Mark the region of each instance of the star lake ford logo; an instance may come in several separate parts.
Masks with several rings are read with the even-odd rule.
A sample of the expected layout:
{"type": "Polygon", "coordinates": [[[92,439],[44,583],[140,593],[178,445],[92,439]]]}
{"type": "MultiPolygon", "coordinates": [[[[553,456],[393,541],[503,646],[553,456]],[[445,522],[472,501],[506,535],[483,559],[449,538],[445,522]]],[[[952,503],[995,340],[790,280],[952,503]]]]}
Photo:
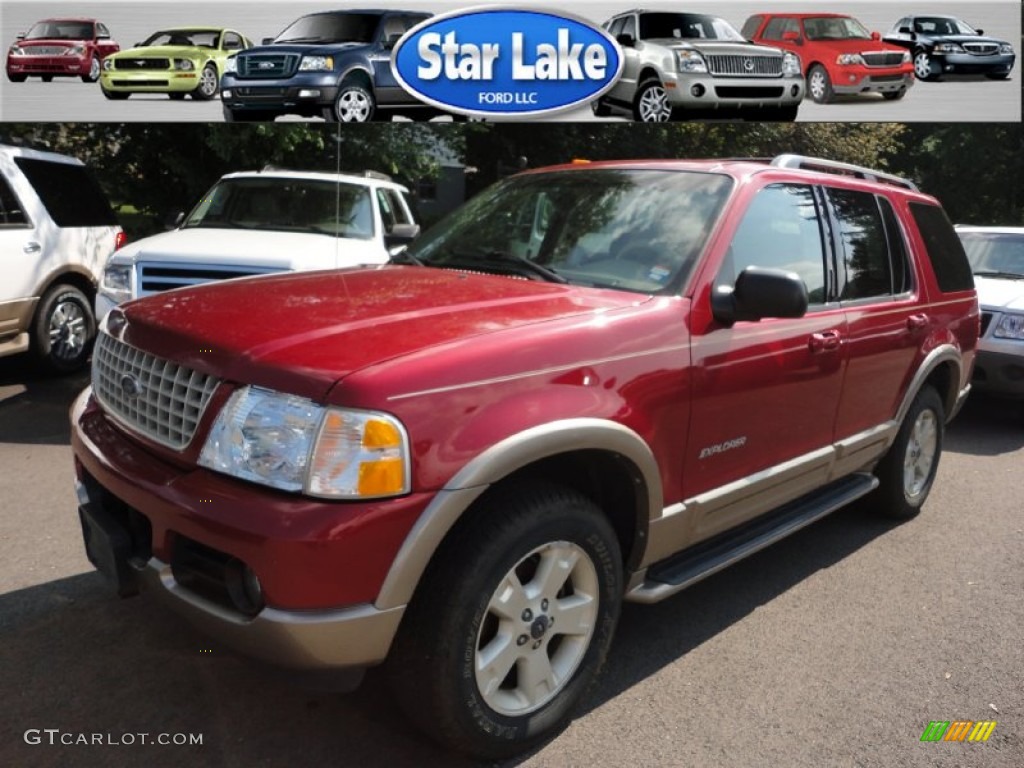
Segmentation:
{"type": "Polygon", "coordinates": [[[393,69],[400,84],[420,100],[454,113],[484,117],[492,115],[533,116],[585,105],[611,88],[621,73],[624,58],[617,42],[605,31],[580,19],[556,13],[504,8],[476,8],[434,16],[408,31],[397,43],[392,54],[393,69]]]}

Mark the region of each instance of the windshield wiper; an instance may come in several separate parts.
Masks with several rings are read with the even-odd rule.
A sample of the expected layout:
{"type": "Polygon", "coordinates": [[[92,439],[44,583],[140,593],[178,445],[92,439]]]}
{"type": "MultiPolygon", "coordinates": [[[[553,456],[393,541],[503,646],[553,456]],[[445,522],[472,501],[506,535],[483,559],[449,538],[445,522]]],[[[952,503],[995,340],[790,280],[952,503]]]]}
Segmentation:
{"type": "Polygon", "coordinates": [[[991,270],[980,270],[973,273],[977,276],[1010,279],[1024,279],[1024,274],[1010,272],[991,270]]]}
{"type": "Polygon", "coordinates": [[[521,272],[526,272],[548,282],[564,284],[569,281],[560,275],[553,269],[537,263],[525,257],[507,252],[493,250],[474,253],[459,251],[450,252],[456,262],[462,262],[477,266],[491,266],[497,263],[512,267],[521,272]]]}
{"type": "Polygon", "coordinates": [[[428,266],[425,262],[416,256],[410,253],[406,249],[391,255],[388,262],[390,264],[410,264],[418,266],[428,266]]]}

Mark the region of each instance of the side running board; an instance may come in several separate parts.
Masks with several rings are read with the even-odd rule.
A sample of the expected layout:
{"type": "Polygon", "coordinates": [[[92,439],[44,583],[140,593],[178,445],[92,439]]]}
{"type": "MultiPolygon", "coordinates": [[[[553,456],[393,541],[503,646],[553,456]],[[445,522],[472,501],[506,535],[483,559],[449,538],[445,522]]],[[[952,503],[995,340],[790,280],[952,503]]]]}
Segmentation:
{"type": "Polygon", "coordinates": [[[648,603],[658,602],[801,529],[873,490],[879,484],[876,477],[865,472],[848,476],[817,491],[756,519],[741,527],[695,545],[667,559],[653,565],[648,569],[645,581],[627,594],[626,599],[631,602],[648,603]]]}

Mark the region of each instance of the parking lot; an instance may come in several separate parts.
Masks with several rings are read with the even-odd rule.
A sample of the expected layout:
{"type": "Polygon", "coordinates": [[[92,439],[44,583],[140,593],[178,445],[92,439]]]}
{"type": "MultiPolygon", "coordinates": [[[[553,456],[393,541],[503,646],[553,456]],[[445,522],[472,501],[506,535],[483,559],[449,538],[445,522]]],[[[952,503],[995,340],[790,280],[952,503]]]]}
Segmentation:
{"type": "MultiPolygon", "coordinates": [[[[1024,419],[1015,406],[978,400],[970,403],[947,433],[946,450],[932,496],[919,518],[901,525],[880,521],[863,509],[844,510],[676,597],[653,607],[627,606],[601,683],[587,701],[585,710],[561,736],[513,765],[536,766],[1019,766],[1024,764],[1024,597],[1024,519],[1020,470],[1024,456],[1024,419]],[[997,721],[986,743],[921,743],[929,721],[997,721]]],[[[343,696],[301,689],[223,651],[144,597],[120,602],[84,557],[74,499],[66,409],[88,376],[55,379],[38,376],[23,358],[8,358],[0,362],[0,664],[4,672],[0,764],[20,766],[330,765],[445,766],[467,764],[433,747],[406,723],[380,680],[371,676],[358,692],[343,696]],[[202,745],[143,744],[163,736],[198,736],[202,745]]]]}

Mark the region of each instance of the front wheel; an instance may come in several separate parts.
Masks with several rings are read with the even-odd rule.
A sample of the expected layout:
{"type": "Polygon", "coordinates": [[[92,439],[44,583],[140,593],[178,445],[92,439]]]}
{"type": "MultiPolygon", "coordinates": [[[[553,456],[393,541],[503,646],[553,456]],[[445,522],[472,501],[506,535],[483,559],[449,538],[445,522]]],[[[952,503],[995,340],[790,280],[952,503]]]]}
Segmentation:
{"type": "Polygon", "coordinates": [[[100,59],[95,54],[91,60],[89,72],[81,77],[82,82],[91,83],[98,81],[100,77],[101,69],[100,59]]]}
{"type": "Polygon", "coordinates": [[[211,61],[203,69],[198,84],[191,94],[193,99],[207,101],[216,96],[219,86],[219,78],[216,67],[211,61]]]}
{"type": "Polygon", "coordinates": [[[8,80],[13,83],[22,83],[26,81],[27,77],[26,75],[18,74],[13,74],[8,71],[7,76],[8,80]]]}
{"type": "Polygon", "coordinates": [[[669,102],[667,92],[662,83],[657,78],[649,78],[640,84],[634,99],[633,108],[633,117],[635,121],[646,122],[666,122],[672,118],[672,107],[669,102]]]}
{"type": "Polygon", "coordinates": [[[915,76],[920,80],[926,81],[936,79],[933,69],[932,59],[926,51],[918,51],[914,56],[913,60],[915,76]]]}
{"type": "Polygon", "coordinates": [[[1005,80],[1009,78],[1009,73],[988,73],[984,76],[988,79],[995,80],[1005,80]]]}
{"type": "Polygon", "coordinates": [[[530,483],[506,488],[484,498],[461,529],[454,532],[436,556],[406,614],[388,662],[389,676],[404,710],[428,735],[461,752],[482,759],[502,759],[519,753],[563,728],[604,661],[618,617],[622,590],[622,563],[617,537],[599,507],[576,491],[548,484],[530,483]]]}
{"type": "Polygon", "coordinates": [[[341,86],[333,106],[324,110],[324,118],[329,122],[368,122],[373,120],[376,110],[376,103],[373,93],[366,87],[360,83],[350,82],[341,86]]]}
{"type": "Polygon", "coordinates": [[[917,515],[929,494],[935,478],[943,445],[945,410],[941,399],[934,388],[926,386],[917,395],[906,415],[894,442],[876,470],[880,485],[873,495],[881,514],[896,519],[907,519],[917,515]]]}
{"type": "Polygon", "coordinates": [[[101,90],[105,98],[112,100],[127,100],[131,94],[128,92],[109,91],[101,86],[101,90]]]}
{"type": "Polygon", "coordinates": [[[810,70],[807,77],[807,88],[814,102],[820,104],[825,104],[830,103],[834,100],[835,96],[831,80],[827,71],[823,66],[816,64],[810,70]]]}
{"type": "Polygon", "coordinates": [[[96,324],[90,301],[79,289],[69,285],[61,284],[53,287],[42,297],[33,325],[32,345],[36,358],[50,371],[58,373],[70,373],[85,366],[96,331],[96,324]]]}
{"type": "Polygon", "coordinates": [[[601,99],[595,99],[590,103],[592,114],[596,117],[607,117],[611,115],[612,111],[608,104],[601,99]]]}
{"type": "Polygon", "coordinates": [[[901,100],[906,94],[906,89],[900,89],[902,90],[886,92],[882,93],[883,99],[889,101],[894,101],[901,100]]]}

